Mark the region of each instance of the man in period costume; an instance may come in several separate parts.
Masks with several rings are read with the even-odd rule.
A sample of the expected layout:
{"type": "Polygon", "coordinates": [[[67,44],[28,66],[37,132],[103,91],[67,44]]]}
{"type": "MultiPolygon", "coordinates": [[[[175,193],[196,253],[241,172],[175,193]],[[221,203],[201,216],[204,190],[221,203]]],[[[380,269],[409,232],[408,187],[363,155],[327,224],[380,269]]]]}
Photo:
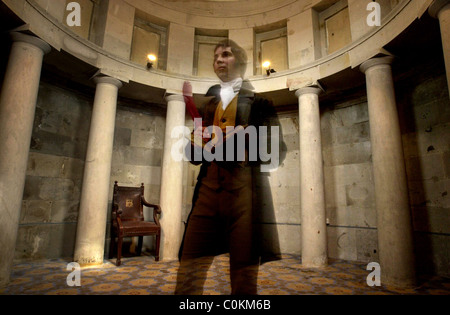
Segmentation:
{"type": "Polygon", "coordinates": [[[218,43],[214,52],[214,70],[221,83],[210,88],[206,95],[210,100],[205,103],[201,109],[202,125],[196,125],[190,144],[186,148],[187,156],[194,165],[202,164],[193,198],[193,206],[187,222],[185,233],[180,250],[180,265],[177,282],[176,294],[201,294],[207,271],[215,256],[225,253],[230,255],[231,294],[257,294],[256,282],[259,263],[279,257],[278,238],[274,224],[271,197],[267,192],[258,194],[258,189],[268,188],[267,177],[281,162],[284,149],[276,114],[271,102],[254,94],[248,81],[243,80],[247,62],[246,52],[230,39],[218,43]]]}

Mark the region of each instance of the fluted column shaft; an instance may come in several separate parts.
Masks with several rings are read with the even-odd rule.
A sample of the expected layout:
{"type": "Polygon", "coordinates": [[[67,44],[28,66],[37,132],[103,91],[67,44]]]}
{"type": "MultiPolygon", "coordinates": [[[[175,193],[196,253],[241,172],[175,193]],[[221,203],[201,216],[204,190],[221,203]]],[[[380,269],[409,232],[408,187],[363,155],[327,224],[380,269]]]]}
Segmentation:
{"type": "Polygon", "coordinates": [[[182,95],[171,95],[166,98],[167,102],[167,107],[166,124],[164,146],[162,168],[160,203],[162,214],[160,221],[162,228],[161,245],[161,255],[163,260],[177,260],[180,247],[182,234],[182,224],[181,219],[182,211],[183,171],[183,161],[176,160],[172,155],[172,148],[178,140],[172,137],[172,133],[175,128],[185,126],[185,103],[182,95]]]}
{"type": "Polygon", "coordinates": [[[103,264],[105,241],[108,205],[108,199],[110,187],[110,177],[115,123],[118,89],[123,85],[119,80],[109,77],[96,77],[95,81],[97,85],[91,121],[89,137],[85,163],[77,230],[74,260],[82,265],[88,265],[103,264]]]}
{"type": "Polygon", "coordinates": [[[326,216],[325,206],[323,162],[322,153],[320,120],[319,101],[320,88],[307,87],[297,90],[296,95],[299,100],[300,166],[301,225],[302,231],[301,235],[302,249],[302,264],[311,267],[319,267],[326,266],[328,262],[327,251],[326,216]]]}
{"type": "Polygon", "coordinates": [[[15,32],[11,34],[13,42],[0,96],[0,219],[0,287],[5,285],[9,282],[10,272],[14,255],[26,173],[31,138],[42,66],[43,56],[50,51],[50,46],[39,38],[15,32]]]}
{"type": "Polygon", "coordinates": [[[365,73],[366,77],[370,130],[375,192],[375,202],[377,217],[378,244],[382,283],[405,286],[413,285],[415,281],[411,216],[410,212],[406,174],[401,136],[391,68],[392,57],[369,59],[361,65],[361,71],[365,73]]]}

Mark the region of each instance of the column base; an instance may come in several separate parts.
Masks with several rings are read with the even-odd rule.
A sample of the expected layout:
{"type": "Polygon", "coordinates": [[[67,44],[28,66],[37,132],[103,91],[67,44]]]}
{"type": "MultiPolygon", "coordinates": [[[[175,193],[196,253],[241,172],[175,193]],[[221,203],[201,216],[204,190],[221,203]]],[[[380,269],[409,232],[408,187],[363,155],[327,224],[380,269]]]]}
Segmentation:
{"type": "Polygon", "coordinates": [[[96,266],[100,265],[104,263],[104,258],[102,257],[101,259],[97,257],[98,258],[89,258],[84,256],[81,258],[77,258],[75,255],[74,262],[75,262],[79,264],[79,265],[83,267],[86,266],[96,266]]]}
{"type": "Polygon", "coordinates": [[[114,266],[115,268],[115,264],[111,262],[104,261],[100,263],[82,264],[80,264],[80,267],[82,270],[87,269],[97,268],[108,267],[114,266]]]}
{"type": "Polygon", "coordinates": [[[302,259],[302,266],[309,268],[322,268],[328,266],[328,257],[324,256],[325,257],[320,257],[303,259],[303,256],[302,259]]]}

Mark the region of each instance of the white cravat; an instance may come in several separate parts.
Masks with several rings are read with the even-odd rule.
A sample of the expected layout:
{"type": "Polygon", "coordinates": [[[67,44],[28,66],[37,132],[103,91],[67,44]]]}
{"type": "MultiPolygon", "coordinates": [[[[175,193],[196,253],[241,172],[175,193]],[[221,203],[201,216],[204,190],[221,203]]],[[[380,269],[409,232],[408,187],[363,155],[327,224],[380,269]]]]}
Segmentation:
{"type": "Polygon", "coordinates": [[[222,82],[220,83],[221,87],[220,95],[221,97],[223,110],[225,110],[230,103],[238,93],[242,85],[243,80],[240,77],[235,79],[228,82],[222,82]]]}

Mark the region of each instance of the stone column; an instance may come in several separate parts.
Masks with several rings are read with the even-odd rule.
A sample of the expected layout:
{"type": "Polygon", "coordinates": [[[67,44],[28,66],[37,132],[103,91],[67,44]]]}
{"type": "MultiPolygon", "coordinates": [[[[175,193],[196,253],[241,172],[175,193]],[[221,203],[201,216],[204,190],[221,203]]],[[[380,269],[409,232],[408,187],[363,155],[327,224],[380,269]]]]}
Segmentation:
{"type": "Polygon", "coordinates": [[[119,80],[109,77],[98,77],[94,79],[97,85],[91,121],[89,137],[85,163],[77,230],[74,260],[81,265],[94,265],[103,263],[105,243],[106,224],[108,207],[108,201],[110,186],[110,177],[117,101],[118,89],[123,85],[119,80]]]}
{"type": "Polygon", "coordinates": [[[326,266],[328,262],[327,255],[326,210],[325,211],[324,178],[321,137],[319,102],[319,98],[320,88],[312,87],[307,87],[297,90],[296,95],[299,99],[299,118],[300,150],[300,189],[301,211],[302,245],[302,265],[309,267],[321,267],[326,266]]]}
{"type": "Polygon", "coordinates": [[[162,213],[160,221],[162,229],[161,245],[161,256],[163,260],[177,260],[182,234],[182,226],[181,217],[182,213],[183,169],[183,161],[179,161],[175,160],[171,153],[173,145],[180,139],[172,138],[172,131],[177,127],[185,127],[185,103],[182,95],[171,95],[166,98],[167,102],[167,109],[164,146],[162,167],[160,203],[162,213]]]}
{"type": "Polygon", "coordinates": [[[411,217],[408,196],[408,191],[401,136],[397,111],[391,67],[392,57],[384,57],[371,59],[363,63],[359,69],[366,74],[366,79],[373,167],[375,192],[375,203],[377,215],[378,244],[382,283],[400,286],[409,286],[415,283],[415,275],[411,217]]]}
{"type": "Polygon", "coordinates": [[[450,0],[436,0],[429,6],[429,14],[433,17],[439,19],[443,50],[445,62],[446,70],[446,74],[449,92],[450,96],[450,0]]]}
{"type": "Polygon", "coordinates": [[[50,52],[50,46],[39,38],[14,31],[11,35],[13,42],[0,96],[0,224],[0,287],[5,285],[9,282],[10,272],[14,255],[26,173],[31,138],[43,59],[44,54],[50,52]]]}

